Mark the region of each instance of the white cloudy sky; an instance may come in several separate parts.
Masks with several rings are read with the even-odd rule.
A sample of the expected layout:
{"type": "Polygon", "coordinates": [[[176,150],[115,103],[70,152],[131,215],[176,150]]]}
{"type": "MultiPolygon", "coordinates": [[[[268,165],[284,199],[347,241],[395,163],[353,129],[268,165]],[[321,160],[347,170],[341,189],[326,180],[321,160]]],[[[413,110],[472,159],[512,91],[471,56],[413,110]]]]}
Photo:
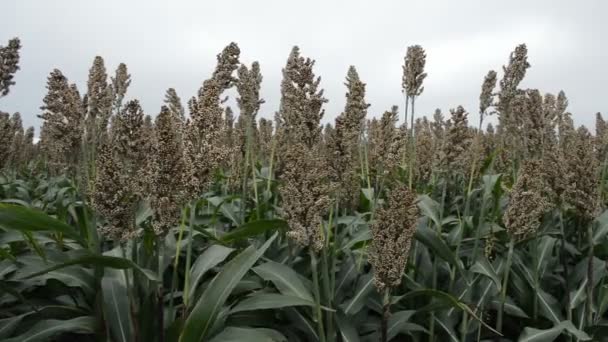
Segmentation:
{"type": "Polygon", "coordinates": [[[403,104],[400,85],[403,58],[407,45],[420,44],[427,50],[427,77],[423,94],[417,102],[417,115],[430,114],[436,107],[446,111],[462,103],[471,113],[471,120],[477,121],[478,96],[482,79],[489,69],[501,70],[511,50],[519,43],[527,42],[531,67],[522,86],[556,94],[562,88],[569,97],[571,110],[577,123],[592,126],[595,112],[607,110],[608,50],[606,46],[608,1],[487,1],[335,1],[321,0],[291,1],[287,0],[265,1],[235,0],[210,1],[110,0],[98,1],[80,0],[3,0],[1,4],[0,45],[17,35],[23,43],[21,67],[10,95],[0,100],[0,109],[10,112],[21,111],[26,125],[37,125],[47,76],[53,68],[60,68],[84,93],[88,70],[95,55],[104,56],[108,68],[113,70],[121,61],[127,64],[133,80],[128,97],[140,99],[147,114],[158,113],[166,88],[175,87],[185,103],[211,73],[217,53],[232,40],[240,44],[242,62],[259,61],[264,75],[262,95],[266,100],[259,115],[270,118],[278,108],[281,71],[292,45],[299,45],[303,55],[317,60],[316,69],[328,98],[325,121],[333,119],[342,109],[344,102],[343,80],[349,65],[354,64],[367,84],[370,115],[378,116],[393,104],[403,104]]]}

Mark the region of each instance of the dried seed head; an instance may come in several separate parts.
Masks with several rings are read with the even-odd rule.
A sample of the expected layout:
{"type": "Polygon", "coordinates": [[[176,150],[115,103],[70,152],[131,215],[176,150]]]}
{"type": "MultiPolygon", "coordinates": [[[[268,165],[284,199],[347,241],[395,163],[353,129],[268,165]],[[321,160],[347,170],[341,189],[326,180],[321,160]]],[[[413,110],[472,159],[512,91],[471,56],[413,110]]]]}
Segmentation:
{"type": "Polygon", "coordinates": [[[539,160],[529,159],[524,161],[520,169],[518,178],[512,189],[508,207],[503,217],[503,222],[508,233],[516,240],[520,240],[535,233],[538,229],[543,215],[549,208],[549,204],[543,195],[544,187],[543,177],[541,173],[542,165],[539,160]]]}
{"type": "Polygon", "coordinates": [[[92,205],[99,214],[105,219],[105,224],[100,228],[100,233],[109,239],[116,241],[124,242],[136,236],[135,216],[138,200],[131,187],[132,184],[129,176],[122,167],[118,154],[114,146],[108,143],[104,143],[100,148],[97,157],[96,164],[95,191],[92,192],[91,199],[92,205]]]}
{"type": "Polygon", "coordinates": [[[116,129],[116,133],[113,138],[117,156],[121,164],[124,173],[129,175],[130,188],[133,192],[143,196],[143,190],[149,187],[144,183],[149,179],[143,174],[149,151],[146,150],[146,138],[144,128],[144,114],[138,100],[133,100],[126,103],[125,107],[119,112],[115,119],[116,129]]]}
{"type": "Polygon", "coordinates": [[[259,122],[258,128],[259,150],[261,156],[263,160],[267,160],[270,158],[272,146],[272,141],[274,140],[273,129],[273,125],[272,121],[264,118],[261,118],[259,122]]]}
{"type": "Polygon", "coordinates": [[[608,125],[604,119],[603,120],[602,114],[598,112],[596,115],[596,128],[595,141],[595,145],[597,152],[598,160],[601,164],[605,160],[608,152],[608,125]]]}
{"type": "Polygon", "coordinates": [[[282,212],[289,224],[290,231],[288,235],[302,247],[309,247],[316,251],[321,250],[324,245],[323,228],[323,217],[330,205],[328,179],[329,175],[325,160],[319,150],[319,146],[311,149],[305,144],[301,142],[295,142],[288,145],[281,157],[284,165],[281,175],[281,186],[279,190],[282,201],[282,212]]]}
{"type": "Polygon", "coordinates": [[[468,170],[467,152],[472,142],[472,136],[470,133],[468,126],[468,112],[461,106],[459,106],[455,109],[450,109],[451,115],[449,130],[447,130],[446,139],[444,146],[445,162],[445,167],[455,174],[464,175],[468,170]]]}
{"type": "Polygon", "coordinates": [[[406,55],[404,59],[402,82],[402,89],[407,96],[418,96],[424,91],[423,82],[427,75],[424,71],[426,60],[426,54],[423,48],[419,45],[408,46],[406,55]]]}
{"type": "Polygon", "coordinates": [[[422,119],[416,119],[415,127],[416,137],[415,135],[416,143],[416,176],[420,182],[426,183],[429,182],[433,172],[433,163],[436,152],[436,147],[433,136],[431,125],[427,118],[423,117],[422,119]]]}
{"type": "Polygon", "coordinates": [[[176,125],[176,118],[167,107],[163,106],[160,113],[156,118],[154,134],[154,148],[152,162],[152,171],[150,188],[151,192],[151,204],[155,211],[153,226],[156,235],[164,235],[179,222],[182,206],[187,202],[186,190],[189,185],[183,179],[191,180],[191,178],[186,178],[187,172],[192,169],[192,165],[187,165],[188,160],[184,159],[184,152],[176,125]]]}
{"type": "Polygon", "coordinates": [[[19,69],[19,51],[21,47],[20,39],[16,38],[12,38],[6,47],[0,45],[0,97],[6,96],[9,92],[10,87],[16,83],[13,80],[14,75],[19,69]]]}
{"type": "Polygon", "coordinates": [[[168,107],[171,112],[175,117],[179,118],[182,124],[185,123],[185,111],[182,105],[181,99],[174,88],[169,88],[166,92],[164,102],[168,107]]]}
{"type": "Polygon", "coordinates": [[[484,79],[482,86],[479,101],[480,99],[480,111],[481,121],[483,121],[483,117],[489,113],[486,113],[488,108],[493,105],[493,92],[497,82],[497,74],[495,70],[490,70],[484,79]]]}
{"type": "Polygon", "coordinates": [[[59,70],[55,69],[48,78],[47,85],[48,94],[43,99],[44,104],[41,108],[44,112],[39,117],[43,119],[44,141],[45,148],[51,168],[57,171],[63,170],[67,168],[69,173],[74,177],[80,154],[84,125],[84,111],[82,101],[75,85],[69,85],[67,79],[59,70]]]}
{"type": "Polygon", "coordinates": [[[328,147],[329,155],[328,161],[331,168],[332,181],[336,182],[338,186],[337,198],[349,208],[355,208],[358,202],[360,190],[360,179],[357,170],[359,163],[359,146],[360,138],[363,133],[363,127],[365,118],[369,105],[365,101],[365,84],[360,80],[355,67],[351,66],[348,72],[345,84],[348,90],[346,94],[346,103],[345,110],[335,119],[335,129],[332,140],[326,143],[328,147]]]}
{"type": "Polygon", "coordinates": [[[264,100],[260,98],[260,89],[262,80],[262,76],[260,72],[260,67],[258,62],[253,62],[250,70],[246,65],[242,65],[238,70],[238,81],[236,82],[236,86],[239,96],[236,100],[240,110],[240,116],[247,122],[255,128],[256,116],[259,110],[260,105],[264,103],[264,100]]]}
{"type": "Polygon", "coordinates": [[[386,111],[378,122],[375,118],[370,122],[369,133],[369,163],[372,169],[371,172],[375,171],[379,177],[392,172],[400,164],[404,147],[408,138],[396,126],[398,118],[398,106],[393,106],[390,111],[386,111]]]}
{"type": "Polygon", "coordinates": [[[323,90],[319,90],[319,86],[321,78],[315,76],[313,69],[315,62],[309,58],[300,57],[299,47],[294,46],[283,70],[283,79],[281,85],[281,102],[278,116],[280,124],[277,128],[282,137],[286,141],[297,138],[311,148],[320,142],[321,130],[320,121],[325,113],[321,106],[327,101],[323,96],[323,90]]]}
{"type": "Polygon", "coordinates": [[[399,285],[406,265],[413,236],[415,232],[419,212],[416,203],[416,195],[410,191],[406,185],[399,185],[389,192],[385,205],[377,209],[376,218],[371,227],[372,239],[369,260],[373,268],[375,285],[380,292],[387,288],[393,288],[399,285]]]}
{"type": "Polygon", "coordinates": [[[10,157],[10,148],[14,135],[11,123],[9,114],[4,112],[0,111],[0,169],[1,169],[8,165],[10,157]]]}
{"type": "Polygon", "coordinates": [[[106,133],[111,114],[113,90],[107,81],[107,74],[103,58],[97,55],[94,60],[93,65],[90,70],[87,85],[87,104],[88,108],[87,113],[87,143],[94,145],[101,142],[100,139],[104,137],[106,133]]]}
{"type": "Polygon", "coordinates": [[[598,214],[599,208],[598,196],[599,180],[599,164],[594,153],[593,138],[587,129],[581,125],[576,131],[570,142],[565,146],[566,162],[568,166],[567,182],[568,186],[564,195],[566,202],[573,206],[576,211],[587,221],[591,221],[598,214]]]}
{"type": "Polygon", "coordinates": [[[127,67],[124,63],[120,63],[116,71],[115,76],[111,78],[113,103],[114,109],[114,113],[118,113],[121,108],[125,95],[129,86],[131,82],[131,76],[128,72],[127,67]]]}
{"type": "Polygon", "coordinates": [[[15,167],[22,165],[24,158],[23,154],[24,146],[24,132],[20,113],[16,112],[11,116],[10,121],[12,140],[9,146],[9,156],[8,160],[9,164],[15,167]]]}
{"type": "Polygon", "coordinates": [[[514,51],[510,54],[508,66],[503,66],[503,77],[500,82],[499,103],[499,110],[504,110],[508,107],[510,100],[517,94],[517,88],[522,80],[525,78],[526,71],[530,66],[527,59],[527,48],[525,44],[521,44],[516,47],[514,51]]]}
{"type": "Polygon", "coordinates": [[[237,81],[231,74],[238,68],[240,50],[235,43],[231,43],[218,55],[216,68],[211,78],[204,81],[203,86],[199,89],[198,96],[189,101],[190,116],[192,120],[188,122],[184,135],[184,140],[186,152],[188,169],[186,182],[190,185],[190,197],[198,196],[207,189],[216,171],[229,162],[233,147],[225,145],[226,125],[223,117],[224,111],[221,105],[222,101],[221,97],[223,92],[232,86],[237,81]]]}

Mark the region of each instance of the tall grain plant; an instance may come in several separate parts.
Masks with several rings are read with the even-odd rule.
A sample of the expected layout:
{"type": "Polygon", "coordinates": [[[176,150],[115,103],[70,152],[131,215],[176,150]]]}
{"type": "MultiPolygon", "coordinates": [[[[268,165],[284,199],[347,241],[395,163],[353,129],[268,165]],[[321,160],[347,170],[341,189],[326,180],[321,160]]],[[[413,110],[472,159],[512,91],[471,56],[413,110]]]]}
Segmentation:
{"type": "Polygon", "coordinates": [[[408,46],[402,69],[403,73],[402,78],[402,90],[406,98],[405,107],[405,120],[404,124],[407,125],[408,113],[408,105],[411,104],[410,122],[409,147],[407,155],[409,162],[408,172],[409,182],[409,187],[412,188],[413,184],[413,180],[414,166],[416,162],[415,139],[415,129],[414,125],[415,109],[415,101],[417,97],[421,95],[424,90],[423,82],[427,75],[424,71],[426,60],[426,54],[424,49],[419,45],[408,46]]]}
{"type": "Polygon", "coordinates": [[[20,68],[19,65],[20,56],[19,51],[21,48],[21,43],[19,38],[14,38],[8,41],[8,45],[4,46],[0,45],[0,99],[9,93],[10,87],[14,85],[16,81],[13,81],[14,75],[20,68]]]}
{"type": "Polygon", "coordinates": [[[65,172],[72,177],[76,177],[80,168],[81,150],[85,120],[83,109],[83,103],[75,84],[69,84],[67,79],[60,70],[56,69],[48,76],[47,87],[47,95],[43,98],[44,105],[40,108],[44,111],[39,117],[43,120],[40,143],[48,162],[49,169],[56,173],[65,172]]]}
{"type": "Polygon", "coordinates": [[[328,146],[329,157],[328,161],[331,168],[331,177],[333,182],[337,183],[337,189],[336,198],[338,202],[342,202],[345,207],[351,209],[355,209],[358,205],[361,183],[361,179],[360,175],[362,162],[360,158],[360,140],[363,134],[364,122],[369,105],[365,101],[365,84],[360,79],[357,71],[355,67],[351,66],[348,71],[345,84],[347,88],[346,98],[346,102],[344,110],[335,120],[335,137],[328,146]]]}
{"type": "Polygon", "coordinates": [[[372,238],[369,261],[374,271],[374,284],[382,296],[382,307],[381,342],[387,342],[388,323],[390,316],[390,309],[391,291],[400,285],[407,262],[419,212],[416,203],[416,196],[407,186],[399,184],[389,191],[388,197],[385,205],[377,209],[374,222],[371,227],[372,238]]]}
{"type": "Polygon", "coordinates": [[[281,85],[281,99],[280,110],[278,114],[281,124],[278,128],[280,147],[279,172],[281,208],[290,230],[288,235],[300,248],[308,248],[313,278],[313,288],[316,304],[315,319],[318,325],[317,332],[321,342],[326,340],[324,324],[320,306],[320,294],[317,261],[317,254],[324,248],[326,237],[323,230],[323,218],[331,205],[330,199],[329,174],[325,159],[322,154],[321,128],[320,121],[324,113],[322,106],[327,100],[323,96],[323,90],[319,90],[320,78],[313,73],[314,61],[301,56],[297,46],[292,49],[283,72],[283,79],[281,85]]]}

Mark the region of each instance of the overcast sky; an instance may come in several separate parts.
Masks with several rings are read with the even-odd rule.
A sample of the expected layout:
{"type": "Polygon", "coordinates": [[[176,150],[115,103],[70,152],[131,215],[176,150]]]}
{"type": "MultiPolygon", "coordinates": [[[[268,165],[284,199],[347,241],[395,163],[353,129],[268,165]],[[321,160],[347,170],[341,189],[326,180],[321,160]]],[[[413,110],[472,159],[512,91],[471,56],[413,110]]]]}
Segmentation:
{"type": "Polygon", "coordinates": [[[570,109],[577,124],[593,125],[595,112],[607,110],[608,50],[606,39],[608,32],[608,2],[604,1],[377,1],[279,1],[221,0],[162,1],[158,0],[133,1],[3,0],[1,4],[0,46],[16,35],[23,41],[21,69],[15,77],[16,83],[9,95],[0,100],[0,109],[10,112],[21,111],[26,125],[40,126],[39,114],[45,92],[46,77],[52,69],[58,68],[85,93],[88,70],[95,56],[103,56],[111,73],[121,61],[126,63],[133,80],[127,98],[139,98],[147,114],[156,115],[159,111],[166,89],[174,86],[185,104],[212,71],[217,53],[232,40],[241,47],[241,61],[248,64],[256,60],[260,62],[263,76],[262,95],[266,101],[259,116],[271,118],[279,105],[281,71],[292,46],[299,45],[304,56],[316,59],[316,72],[321,78],[328,100],[324,122],[331,120],[343,109],[345,88],[343,82],[349,65],[355,65],[367,86],[370,116],[378,116],[395,103],[403,110],[401,88],[401,67],[407,45],[420,44],[427,50],[425,90],[417,102],[417,116],[430,115],[436,107],[446,111],[461,104],[471,113],[470,120],[477,123],[478,99],[482,79],[489,69],[500,71],[514,47],[520,43],[528,44],[531,67],[522,86],[553,93],[563,89],[570,100],[570,109]]]}

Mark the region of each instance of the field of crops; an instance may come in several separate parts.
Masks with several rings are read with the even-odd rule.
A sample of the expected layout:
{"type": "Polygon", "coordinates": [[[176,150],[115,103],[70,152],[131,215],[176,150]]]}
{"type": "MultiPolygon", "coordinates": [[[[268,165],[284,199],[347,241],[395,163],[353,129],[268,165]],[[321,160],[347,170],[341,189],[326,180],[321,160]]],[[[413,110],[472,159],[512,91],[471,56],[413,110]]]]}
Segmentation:
{"type": "MultiPolygon", "coordinates": [[[[294,46],[284,66],[280,94],[260,94],[262,75],[259,64],[241,65],[239,47],[232,42],[217,55],[217,66],[186,107],[174,89],[168,89],[161,111],[145,115],[139,102],[128,95],[131,76],[123,63],[111,74],[98,56],[90,69],[86,89],[78,89],[57,68],[50,73],[40,116],[43,123],[38,135],[33,128],[24,129],[20,115],[0,112],[0,341],[183,341],[319,341],[323,342],[388,341],[608,341],[608,291],[608,230],[607,191],[608,125],[598,112],[594,133],[574,125],[564,91],[556,95],[519,87],[529,67],[527,46],[517,45],[498,73],[491,70],[480,82],[479,108],[458,107],[426,117],[416,111],[416,102],[424,93],[426,53],[420,45],[409,46],[404,54],[402,75],[403,106],[394,106],[373,120],[366,98],[366,85],[353,65],[347,70],[345,107],[330,125],[322,126],[325,99],[321,80],[315,73],[315,62],[294,46]],[[274,120],[258,117],[263,96],[281,96],[274,120]],[[480,122],[469,122],[468,111],[479,111],[480,122]],[[227,92],[236,94],[234,110],[225,99],[227,92]]],[[[19,69],[21,42],[17,38],[0,47],[0,109],[19,69]]]]}

